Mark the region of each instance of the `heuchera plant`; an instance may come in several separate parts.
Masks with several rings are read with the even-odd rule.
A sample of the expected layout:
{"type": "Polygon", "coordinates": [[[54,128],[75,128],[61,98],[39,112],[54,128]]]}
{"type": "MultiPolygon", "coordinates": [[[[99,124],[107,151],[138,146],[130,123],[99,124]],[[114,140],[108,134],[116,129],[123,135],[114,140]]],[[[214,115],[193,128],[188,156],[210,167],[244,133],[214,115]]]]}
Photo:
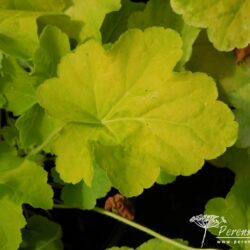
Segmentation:
{"type": "MultiPolygon", "coordinates": [[[[246,57],[238,64],[233,52],[234,48],[245,48],[250,42],[250,0],[151,0],[146,3],[134,3],[128,0],[0,0],[0,105],[1,109],[0,148],[0,249],[6,250],[27,249],[63,249],[61,226],[40,215],[26,216],[24,204],[47,210],[54,208],[74,208],[92,210],[113,217],[155,237],[137,248],[137,250],[165,250],[192,249],[187,242],[170,239],[142,226],[96,206],[96,200],[105,196],[113,186],[125,197],[137,196],[155,183],[165,184],[173,181],[178,174],[188,176],[201,169],[206,159],[216,166],[228,166],[236,175],[235,184],[225,199],[219,198],[208,201],[206,213],[225,217],[232,228],[250,229],[250,173],[249,169],[250,127],[250,67],[246,57]],[[54,155],[55,167],[44,170],[45,162],[54,155]],[[61,186],[60,199],[55,201],[53,189],[55,185],[61,186]]],[[[249,245],[242,243],[236,249],[249,249],[249,245]]],[[[216,227],[204,227],[216,235],[216,227]]],[[[132,249],[127,247],[113,247],[112,250],[132,249]]]]}

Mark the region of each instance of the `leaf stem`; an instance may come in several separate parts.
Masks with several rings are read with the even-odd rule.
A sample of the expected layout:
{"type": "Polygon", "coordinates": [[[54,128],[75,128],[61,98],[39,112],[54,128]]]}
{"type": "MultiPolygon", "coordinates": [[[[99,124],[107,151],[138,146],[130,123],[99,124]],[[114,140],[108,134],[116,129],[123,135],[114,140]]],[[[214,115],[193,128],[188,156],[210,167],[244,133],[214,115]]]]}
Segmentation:
{"type": "Polygon", "coordinates": [[[38,153],[43,150],[46,145],[47,147],[47,143],[48,145],[52,139],[54,139],[55,136],[64,128],[65,124],[63,124],[63,125],[54,130],[48,138],[41,144],[35,148],[29,153],[27,157],[29,158],[29,157],[34,155],[38,153]]]}
{"type": "MultiPolygon", "coordinates": [[[[182,244],[178,242],[168,238],[144,226],[132,221],[126,219],[114,213],[101,208],[96,207],[91,210],[117,220],[128,225],[141,231],[154,237],[180,249],[187,250],[193,250],[196,248],[189,247],[182,244]]],[[[74,209],[73,207],[69,207],[65,205],[54,204],[54,208],[63,209],[74,209]]],[[[216,250],[214,249],[206,249],[209,250],[216,250]]],[[[81,208],[77,208],[75,209],[79,209],[81,208]]]]}

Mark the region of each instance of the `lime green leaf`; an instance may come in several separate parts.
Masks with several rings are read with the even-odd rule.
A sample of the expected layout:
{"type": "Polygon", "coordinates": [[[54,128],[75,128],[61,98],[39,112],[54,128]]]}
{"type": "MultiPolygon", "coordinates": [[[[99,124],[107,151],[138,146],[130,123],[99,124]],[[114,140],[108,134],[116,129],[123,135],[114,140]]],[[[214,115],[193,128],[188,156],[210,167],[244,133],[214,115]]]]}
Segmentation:
{"type": "Polygon", "coordinates": [[[55,143],[54,151],[58,156],[56,160],[56,169],[59,174],[61,179],[66,182],[71,182],[75,184],[83,180],[90,187],[93,177],[93,159],[90,145],[87,141],[95,138],[95,127],[93,130],[91,127],[87,128],[83,125],[71,124],[66,126],[60,134],[55,143]]]}
{"type": "Polygon", "coordinates": [[[138,250],[167,250],[179,250],[184,248],[180,246],[176,246],[170,243],[167,243],[158,239],[151,239],[137,248],[135,249],[138,250]]]}
{"type": "Polygon", "coordinates": [[[103,24],[101,28],[102,38],[103,43],[107,43],[114,42],[118,39],[121,34],[125,32],[128,28],[128,19],[131,14],[132,13],[143,9],[145,5],[144,3],[140,3],[132,2],[129,0],[122,0],[121,3],[122,6],[120,10],[109,13],[104,20],[103,24]]]}
{"type": "Polygon", "coordinates": [[[2,94],[0,94],[0,108],[4,108],[3,107],[6,102],[6,100],[2,94]]]}
{"type": "Polygon", "coordinates": [[[32,77],[16,62],[14,58],[8,58],[3,59],[3,64],[4,76],[1,78],[0,76],[0,90],[6,98],[7,102],[5,106],[7,110],[12,112],[16,115],[21,114],[33,106],[34,103],[36,103],[36,96],[35,89],[34,85],[36,84],[36,78],[32,77]]]}
{"type": "Polygon", "coordinates": [[[193,27],[186,24],[180,16],[175,14],[172,10],[170,6],[170,0],[164,0],[166,1],[158,0],[150,0],[147,4],[144,11],[138,11],[132,14],[129,19],[129,23],[128,28],[137,28],[144,29],[148,27],[155,26],[162,26],[166,28],[171,28],[177,31],[180,35],[183,41],[183,55],[181,60],[179,63],[182,67],[189,59],[192,53],[192,46],[198,35],[199,29],[193,27]]]}
{"type": "Polygon", "coordinates": [[[245,85],[234,92],[230,95],[230,100],[233,105],[236,109],[234,111],[237,120],[239,124],[239,132],[238,139],[236,145],[239,147],[244,147],[242,148],[250,147],[250,115],[249,111],[250,105],[250,83],[246,85],[245,85]]]}
{"type": "Polygon", "coordinates": [[[159,175],[156,181],[159,184],[163,185],[173,182],[176,178],[176,176],[171,175],[167,173],[162,170],[161,170],[159,175]]]}
{"type": "Polygon", "coordinates": [[[212,163],[217,166],[226,167],[230,168],[236,175],[237,179],[246,176],[250,176],[250,159],[249,148],[244,149],[233,146],[233,147],[227,149],[227,151],[221,156],[213,162],[212,163]]]}
{"type": "Polygon", "coordinates": [[[133,250],[133,248],[125,247],[114,247],[107,249],[108,250],[133,250]]]}
{"type": "Polygon", "coordinates": [[[66,3],[68,1],[66,0],[26,0],[27,1],[19,0],[15,0],[15,8],[18,9],[22,10],[39,11],[62,11],[67,7],[68,7],[66,3]]]}
{"type": "Polygon", "coordinates": [[[47,114],[44,109],[37,104],[36,103],[33,107],[28,110],[21,116],[17,119],[16,126],[19,131],[20,135],[20,139],[22,147],[27,150],[36,147],[34,146],[45,145],[41,148],[47,152],[51,151],[50,147],[52,142],[54,138],[59,132],[62,128],[62,123],[56,119],[47,114]]]}
{"type": "Polygon", "coordinates": [[[79,20],[83,22],[84,26],[81,35],[81,40],[84,40],[88,38],[93,37],[98,39],[101,40],[101,36],[99,31],[105,17],[108,13],[119,9],[121,7],[120,2],[120,0],[107,0],[103,1],[97,0],[73,0],[74,5],[67,10],[66,13],[67,14],[72,17],[73,20],[79,20]]]}
{"type": "Polygon", "coordinates": [[[211,78],[202,73],[193,74],[188,72],[179,74],[171,72],[181,56],[181,41],[178,34],[173,30],[161,28],[148,28],[143,32],[139,30],[130,30],[108,51],[104,50],[98,42],[91,40],[82,45],[73,53],[65,56],[59,66],[58,78],[49,79],[38,89],[38,98],[41,105],[46,108],[51,115],[69,123],[62,132],[56,141],[54,150],[57,155],[57,170],[64,181],[76,183],[83,179],[86,184],[90,184],[93,176],[93,161],[106,170],[113,185],[128,197],[141,193],[143,189],[151,186],[159,176],[160,167],[169,174],[176,175],[189,175],[201,168],[205,159],[212,159],[223,153],[227,147],[233,144],[236,138],[237,128],[232,113],[223,103],[215,101],[217,97],[216,85],[211,78]]]}
{"type": "Polygon", "coordinates": [[[8,167],[12,167],[14,168],[21,164],[22,160],[17,155],[17,153],[14,147],[12,147],[5,142],[1,142],[0,145],[0,164],[1,170],[7,169],[8,167]]]}
{"type": "Polygon", "coordinates": [[[27,228],[23,229],[22,233],[23,235],[23,241],[21,245],[20,249],[27,250],[62,250],[63,248],[62,241],[61,243],[62,231],[60,225],[47,219],[47,218],[40,216],[33,216],[27,220],[27,228]]]}
{"type": "Polygon", "coordinates": [[[47,183],[47,175],[45,171],[39,166],[37,164],[26,159],[22,159],[18,157],[14,150],[6,145],[1,143],[1,147],[6,151],[1,153],[0,170],[1,173],[0,178],[0,197],[8,196],[12,200],[16,203],[20,204],[24,203],[28,203],[34,207],[48,209],[52,207],[52,199],[53,193],[51,188],[47,183]]]}
{"type": "Polygon", "coordinates": [[[34,1],[26,0],[18,0],[14,1],[8,0],[0,0],[0,49],[9,54],[19,57],[23,58],[30,59],[33,55],[38,46],[38,31],[37,20],[40,16],[49,15],[63,14],[63,10],[69,7],[69,0],[45,0],[47,1],[39,0],[34,1]]]}
{"type": "Polygon", "coordinates": [[[102,169],[96,166],[95,170],[92,185],[93,186],[89,187],[85,184],[81,182],[75,185],[67,185],[63,188],[61,197],[65,204],[71,207],[75,207],[83,209],[92,209],[94,208],[96,204],[96,200],[105,196],[110,189],[111,188],[111,184],[107,176],[106,172],[102,169]]]}
{"type": "MultiPolygon", "coordinates": [[[[226,220],[228,224],[224,225],[227,229],[231,229],[231,234],[233,230],[250,230],[250,215],[249,217],[250,209],[249,211],[250,205],[250,197],[247,191],[250,189],[250,177],[243,178],[238,179],[228,194],[225,199],[221,198],[216,198],[209,201],[206,206],[206,214],[214,214],[219,216],[223,216],[226,220]]],[[[244,244],[244,239],[241,243],[235,244],[233,240],[231,240],[230,243],[226,243],[231,246],[235,249],[243,250],[249,249],[249,243],[244,244]]],[[[211,232],[215,235],[219,236],[219,232],[221,237],[225,236],[227,230],[223,232],[221,231],[225,228],[210,228],[211,232]]]]}
{"type": "Polygon", "coordinates": [[[205,1],[195,0],[171,0],[171,4],[173,8],[178,14],[182,14],[184,18],[185,22],[196,27],[203,28],[207,28],[207,31],[209,39],[214,45],[218,50],[225,51],[229,51],[235,48],[242,48],[247,46],[250,42],[250,32],[249,28],[250,24],[250,19],[249,15],[250,7],[250,0],[229,0],[225,2],[225,0],[209,0],[205,1]]]}
{"type": "Polygon", "coordinates": [[[80,36],[84,25],[85,24],[81,21],[73,20],[68,16],[64,14],[60,13],[56,14],[49,14],[40,16],[37,20],[38,26],[38,33],[41,33],[44,28],[49,25],[58,27],[61,31],[68,35],[74,42],[80,42],[81,40],[80,36]]]}
{"type": "MultiPolygon", "coordinates": [[[[144,243],[140,246],[135,249],[136,250],[180,250],[184,249],[184,246],[172,244],[169,241],[169,243],[162,241],[158,239],[152,239],[144,243]]],[[[133,250],[133,248],[123,247],[114,247],[107,249],[108,250],[133,250]]],[[[193,248],[185,247],[185,249],[195,249],[193,248]]]]}
{"type": "Polygon", "coordinates": [[[15,126],[15,120],[10,118],[8,120],[8,125],[0,129],[0,136],[5,140],[3,141],[11,146],[20,146],[19,143],[19,134],[17,128],[15,126]]]}
{"type": "Polygon", "coordinates": [[[250,69],[245,62],[240,64],[236,64],[235,56],[231,53],[220,52],[215,49],[208,39],[206,34],[203,30],[194,44],[193,48],[193,52],[192,56],[190,60],[187,64],[187,69],[191,70],[195,72],[198,71],[206,73],[214,78],[218,84],[218,89],[220,94],[220,98],[229,103],[230,103],[229,97],[230,93],[250,82],[250,69]]]}
{"type": "Polygon", "coordinates": [[[0,9],[0,49],[9,54],[24,58],[30,58],[33,54],[38,45],[37,29],[36,20],[42,13],[36,12],[32,12],[17,10],[6,10],[0,9]]]}
{"type": "Polygon", "coordinates": [[[35,54],[34,59],[34,70],[33,74],[39,76],[44,79],[56,76],[57,69],[57,65],[60,61],[62,57],[66,54],[70,52],[70,46],[68,37],[56,27],[51,26],[47,26],[43,31],[40,37],[40,45],[35,54]]]}
{"type": "Polygon", "coordinates": [[[0,8],[3,9],[16,9],[34,11],[62,11],[67,7],[69,6],[69,1],[67,0],[37,0],[33,1],[27,0],[14,0],[16,1],[10,0],[0,0],[0,8]]]}
{"type": "Polygon", "coordinates": [[[26,222],[24,217],[22,213],[22,209],[20,205],[17,205],[5,197],[4,199],[0,199],[0,249],[7,250],[14,250],[18,249],[22,239],[21,236],[21,228],[25,227],[26,222]]]}

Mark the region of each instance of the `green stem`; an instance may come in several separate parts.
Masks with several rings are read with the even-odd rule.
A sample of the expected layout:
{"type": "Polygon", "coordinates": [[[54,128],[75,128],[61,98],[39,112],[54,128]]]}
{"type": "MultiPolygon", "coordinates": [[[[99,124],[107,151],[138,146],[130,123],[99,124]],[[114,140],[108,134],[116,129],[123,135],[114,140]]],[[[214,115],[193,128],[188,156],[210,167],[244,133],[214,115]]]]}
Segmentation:
{"type": "Polygon", "coordinates": [[[27,157],[29,158],[29,157],[38,153],[43,150],[46,145],[47,147],[47,143],[48,145],[52,139],[54,139],[55,136],[62,130],[65,125],[64,123],[63,126],[61,126],[53,131],[49,137],[48,135],[48,138],[40,145],[34,149],[29,153],[27,157]]]}
{"type": "MultiPolygon", "coordinates": [[[[148,234],[171,245],[180,248],[178,249],[189,250],[194,250],[195,248],[190,247],[183,245],[182,244],[178,242],[168,238],[148,228],[137,223],[126,219],[114,213],[101,208],[96,207],[92,210],[98,213],[102,214],[115,219],[130,226],[148,234]]],[[[69,208],[73,209],[73,207],[69,207],[65,205],[60,205],[56,204],[55,203],[54,208],[65,209],[69,209],[69,208]]],[[[216,250],[214,249],[206,249],[209,250],[216,250]]]]}

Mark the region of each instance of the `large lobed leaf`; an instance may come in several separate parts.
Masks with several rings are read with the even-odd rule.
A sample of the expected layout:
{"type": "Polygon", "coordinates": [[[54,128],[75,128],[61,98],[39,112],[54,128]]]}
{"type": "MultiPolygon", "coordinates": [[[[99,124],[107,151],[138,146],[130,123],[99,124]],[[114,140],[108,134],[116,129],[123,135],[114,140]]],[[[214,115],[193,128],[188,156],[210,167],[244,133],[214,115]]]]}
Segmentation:
{"type": "Polygon", "coordinates": [[[59,67],[58,78],[49,79],[39,88],[38,97],[40,104],[47,109],[51,115],[68,123],[56,141],[54,150],[57,155],[57,170],[64,181],[74,183],[84,180],[87,185],[91,185],[93,173],[93,166],[94,162],[106,170],[113,185],[126,195],[131,196],[141,193],[143,188],[147,188],[153,184],[159,174],[160,167],[170,174],[177,175],[181,174],[186,175],[192,174],[202,166],[205,159],[212,159],[223,153],[226,147],[234,143],[237,132],[237,127],[231,112],[223,103],[216,101],[217,93],[214,81],[203,73],[192,74],[188,72],[179,74],[171,72],[181,56],[181,41],[178,34],[172,30],[160,28],[149,28],[144,31],[134,30],[128,31],[109,51],[105,51],[97,41],[90,40],[78,48],[76,52],[64,57],[59,67]]]}
{"type": "Polygon", "coordinates": [[[225,51],[229,51],[235,48],[242,48],[247,46],[250,42],[250,28],[249,30],[250,22],[249,12],[250,10],[250,0],[181,0],[171,0],[172,7],[178,14],[182,14],[184,18],[185,22],[196,27],[207,28],[208,36],[210,40],[218,50],[225,51]]]}

